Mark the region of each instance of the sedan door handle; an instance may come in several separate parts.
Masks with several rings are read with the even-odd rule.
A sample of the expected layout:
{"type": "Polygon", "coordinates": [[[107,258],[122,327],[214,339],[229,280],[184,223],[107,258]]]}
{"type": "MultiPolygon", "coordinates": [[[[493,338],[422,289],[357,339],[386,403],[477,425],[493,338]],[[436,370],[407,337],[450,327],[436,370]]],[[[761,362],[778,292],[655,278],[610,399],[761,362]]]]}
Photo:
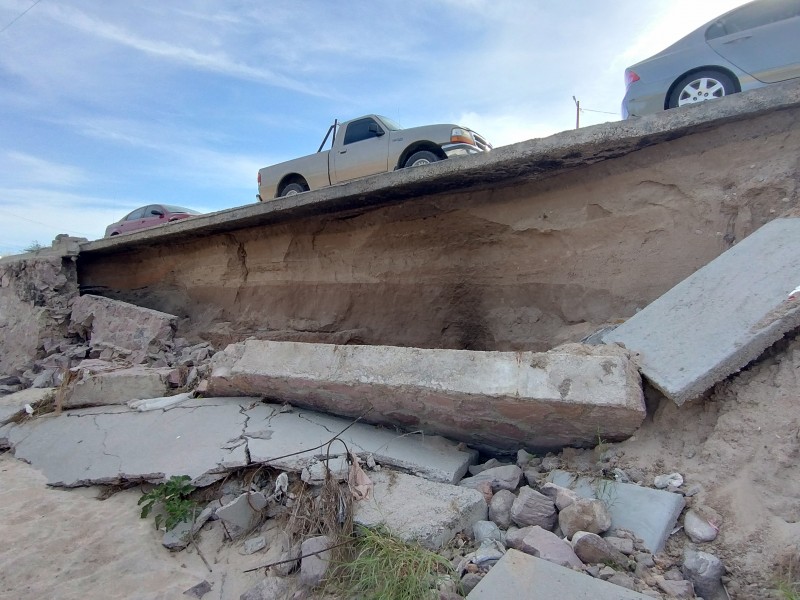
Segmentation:
{"type": "Polygon", "coordinates": [[[742,35],[724,42],[723,45],[726,45],[752,38],[752,34],[745,34],[747,35],[742,35]]]}
{"type": "Polygon", "coordinates": [[[347,149],[343,149],[345,150],[341,150],[340,149],[339,154],[343,154],[347,152],[347,149]]]}

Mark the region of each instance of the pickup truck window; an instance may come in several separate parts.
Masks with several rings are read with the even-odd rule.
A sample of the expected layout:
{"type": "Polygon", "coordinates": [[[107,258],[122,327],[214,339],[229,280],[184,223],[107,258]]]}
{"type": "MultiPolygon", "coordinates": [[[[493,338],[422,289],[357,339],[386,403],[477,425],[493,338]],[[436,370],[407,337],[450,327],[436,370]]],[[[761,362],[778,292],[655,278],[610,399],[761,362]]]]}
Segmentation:
{"type": "Polygon", "coordinates": [[[344,145],[376,137],[381,133],[385,133],[382,127],[373,119],[367,118],[351,122],[347,127],[343,143],[344,145]]]}

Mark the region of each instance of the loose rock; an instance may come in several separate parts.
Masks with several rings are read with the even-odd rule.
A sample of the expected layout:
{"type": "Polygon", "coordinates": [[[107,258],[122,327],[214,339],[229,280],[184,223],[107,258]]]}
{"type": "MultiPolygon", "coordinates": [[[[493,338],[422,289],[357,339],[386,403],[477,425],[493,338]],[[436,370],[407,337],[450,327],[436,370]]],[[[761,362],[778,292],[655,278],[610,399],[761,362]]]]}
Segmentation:
{"type": "Polygon", "coordinates": [[[514,523],[521,527],[525,527],[533,525],[537,525],[549,531],[553,529],[557,519],[555,504],[549,498],[525,485],[520,491],[511,508],[511,518],[514,523]]]}

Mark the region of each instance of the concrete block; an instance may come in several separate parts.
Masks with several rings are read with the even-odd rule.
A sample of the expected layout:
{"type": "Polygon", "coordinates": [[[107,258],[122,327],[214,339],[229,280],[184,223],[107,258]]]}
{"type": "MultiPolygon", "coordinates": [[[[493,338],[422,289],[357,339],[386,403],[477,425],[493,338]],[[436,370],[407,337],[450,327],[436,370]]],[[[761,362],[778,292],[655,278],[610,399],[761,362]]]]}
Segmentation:
{"type": "Polygon", "coordinates": [[[62,408],[124,404],[131,400],[164,397],[169,389],[167,380],[170,368],[152,369],[141,366],[121,368],[110,363],[98,364],[105,361],[83,361],[90,365],[76,367],[83,371],[82,378],[76,382],[71,392],[66,395],[62,404],[62,408]]]}
{"type": "Polygon", "coordinates": [[[94,349],[110,348],[116,350],[121,349],[129,353],[128,360],[134,364],[143,362],[147,357],[148,352],[160,350],[172,342],[177,321],[177,316],[111,299],[87,294],[77,298],[72,306],[71,328],[89,341],[94,349]]]}
{"type": "Polygon", "coordinates": [[[646,600],[648,596],[609,583],[516,550],[510,549],[467,596],[467,600],[494,600],[502,598],[524,598],[528,600],[550,600],[556,598],[575,600],[646,600]]]}
{"type": "Polygon", "coordinates": [[[617,328],[602,337],[606,343],[618,342],[639,354],[641,372],[653,385],[679,405],[700,395],[716,383],[739,370],[788,332],[800,326],[800,293],[791,294],[800,284],[800,218],[781,218],[771,221],[667,292],[617,328]]]}
{"type": "Polygon", "coordinates": [[[483,495],[478,491],[453,485],[434,483],[414,476],[393,472],[382,471],[368,473],[374,484],[372,499],[354,502],[354,522],[371,528],[382,525],[402,539],[419,543],[430,550],[439,550],[451,540],[459,531],[470,530],[475,523],[487,519],[487,506],[483,495]]]}
{"type": "Polygon", "coordinates": [[[675,525],[679,516],[685,505],[685,500],[681,494],[613,481],[586,477],[578,477],[566,471],[554,470],[548,476],[548,481],[573,490],[582,498],[600,499],[605,503],[611,516],[611,529],[627,529],[643,540],[646,547],[653,553],[660,551],[675,525]]]}
{"type": "Polygon", "coordinates": [[[355,346],[250,340],[230,346],[213,357],[209,393],[216,395],[261,395],[283,399],[297,405],[349,417],[362,417],[369,422],[434,433],[487,450],[514,450],[523,446],[538,450],[595,444],[598,435],[610,440],[621,440],[630,436],[641,424],[645,410],[638,372],[625,351],[619,347],[571,345],[546,353],[520,352],[484,352],[380,346],[355,346]]]}
{"type": "Polygon", "coordinates": [[[237,539],[253,530],[262,518],[262,511],[267,505],[267,500],[264,494],[260,492],[249,492],[239,496],[234,500],[216,510],[216,517],[223,522],[231,539],[237,539]]]}
{"type": "Polygon", "coordinates": [[[4,424],[16,415],[23,411],[26,404],[33,406],[55,393],[53,388],[28,388],[11,394],[0,396],[0,425],[4,424]]]}

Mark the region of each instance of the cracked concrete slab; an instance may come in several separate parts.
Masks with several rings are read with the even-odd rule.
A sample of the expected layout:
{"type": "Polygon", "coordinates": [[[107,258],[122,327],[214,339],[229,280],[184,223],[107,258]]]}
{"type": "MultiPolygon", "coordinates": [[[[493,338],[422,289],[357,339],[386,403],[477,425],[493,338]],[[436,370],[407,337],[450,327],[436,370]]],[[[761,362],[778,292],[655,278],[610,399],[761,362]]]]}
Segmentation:
{"type": "Polygon", "coordinates": [[[641,372],[654,386],[679,405],[700,395],[716,383],[739,370],[788,332],[800,326],[800,218],[780,218],[768,223],[664,294],[617,328],[603,335],[603,342],[618,343],[639,354],[641,372]]]}
{"type": "Polygon", "coordinates": [[[262,395],[286,400],[300,406],[348,417],[363,416],[367,422],[446,436],[488,451],[515,451],[521,447],[537,450],[559,449],[565,446],[594,446],[598,435],[616,442],[627,438],[639,427],[646,414],[639,374],[627,351],[616,346],[565,345],[549,352],[487,352],[383,346],[367,346],[249,340],[231,345],[213,357],[209,392],[218,395],[262,395]]]}
{"type": "MultiPolygon", "coordinates": [[[[468,468],[477,458],[478,452],[441,437],[398,432],[362,423],[356,423],[340,434],[350,424],[352,420],[296,409],[289,412],[279,412],[281,408],[274,404],[277,413],[266,418],[252,415],[245,433],[253,462],[266,462],[287,470],[298,471],[326,455],[327,451],[324,447],[311,453],[271,460],[299,450],[313,448],[325,443],[337,434],[349,449],[361,455],[371,453],[378,463],[394,467],[433,481],[448,483],[454,483],[461,479],[468,468]]],[[[337,442],[331,445],[331,455],[344,454],[345,447],[337,442]]]]}
{"type": "MultiPolygon", "coordinates": [[[[312,448],[328,440],[350,425],[351,421],[263,402],[257,397],[193,399],[166,410],[140,412],[121,406],[97,407],[67,411],[4,426],[3,433],[16,456],[42,471],[51,485],[69,487],[94,484],[108,484],[128,480],[161,481],[175,475],[188,475],[198,485],[205,485],[214,480],[208,475],[312,448]]],[[[440,438],[396,435],[388,431],[358,423],[348,429],[341,439],[357,452],[371,452],[387,465],[397,466],[439,481],[450,482],[459,478],[476,457],[476,452],[440,438]]],[[[291,457],[270,463],[286,470],[299,471],[321,451],[291,457]]]]}

